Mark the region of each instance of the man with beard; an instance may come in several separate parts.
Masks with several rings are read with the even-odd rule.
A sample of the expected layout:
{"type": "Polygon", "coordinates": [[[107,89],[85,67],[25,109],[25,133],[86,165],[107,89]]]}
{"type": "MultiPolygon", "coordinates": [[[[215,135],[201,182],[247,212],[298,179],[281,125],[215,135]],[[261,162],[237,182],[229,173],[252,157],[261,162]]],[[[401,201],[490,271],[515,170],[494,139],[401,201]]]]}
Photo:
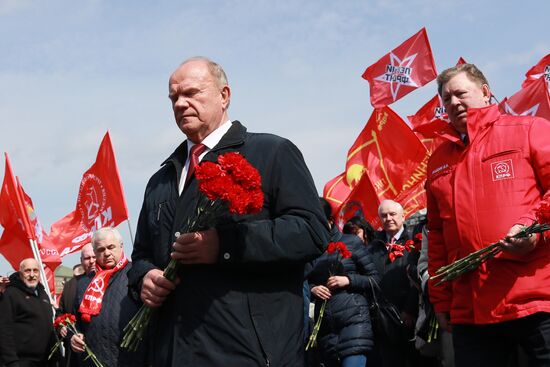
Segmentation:
{"type": "Polygon", "coordinates": [[[53,310],[48,296],[40,282],[39,264],[35,259],[29,258],[21,261],[19,272],[10,275],[10,283],[7,287],[0,303],[0,365],[4,364],[7,367],[42,367],[54,362],[47,361],[48,356],[56,341],[53,325],[53,310]]]}

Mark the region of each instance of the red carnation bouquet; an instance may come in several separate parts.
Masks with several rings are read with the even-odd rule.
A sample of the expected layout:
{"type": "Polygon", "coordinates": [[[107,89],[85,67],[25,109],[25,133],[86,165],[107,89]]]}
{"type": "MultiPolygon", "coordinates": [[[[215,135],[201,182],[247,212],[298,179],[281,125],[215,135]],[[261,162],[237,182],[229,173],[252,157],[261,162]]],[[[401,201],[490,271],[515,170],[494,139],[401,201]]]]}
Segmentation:
{"type": "MultiPolygon", "coordinates": [[[[456,261],[451,264],[444,266],[437,270],[435,276],[432,276],[431,279],[441,279],[436,285],[455,279],[464,274],[476,269],[483,263],[494,257],[503,251],[503,247],[501,243],[497,242],[470,254],[463,258],[456,261]]],[[[546,241],[550,238],[550,204],[543,200],[535,212],[536,220],[532,225],[525,227],[518,233],[508,238],[503,239],[508,243],[510,239],[526,238],[534,234],[542,233],[546,241]]]]}
{"type": "MultiPolygon", "coordinates": [[[[264,196],[261,186],[261,177],[257,169],[250,164],[242,155],[236,152],[231,152],[219,156],[217,163],[211,162],[203,162],[196,167],[195,175],[199,183],[199,191],[204,195],[199,198],[194,218],[189,220],[182,233],[202,231],[216,226],[220,219],[227,214],[238,215],[256,214],[262,210],[264,200],[264,196]]],[[[124,335],[121,346],[131,351],[136,351],[146,332],[153,310],[144,304],[124,329],[124,335]]],[[[164,271],[164,277],[173,282],[176,278],[179,269],[182,265],[177,261],[172,259],[164,271]]]]}
{"type": "MultiPolygon", "coordinates": [[[[336,259],[331,264],[329,271],[329,277],[334,276],[336,272],[337,267],[343,259],[349,258],[353,255],[348,249],[344,242],[331,242],[328,246],[326,252],[329,254],[336,254],[336,259]]],[[[308,340],[306,347],[306,351],[315,346],[318,334],[324,314],[326,306],[328,300],[324,299],[322,304],[320,310],[318,318],[315,324],[312,332],[308,340]]]]}
{"type": "Polygon", "coordinates": [[[405,251],[410,252],[414,251],[418,251],[421,247],[422,233],[417,233],[412,241],[411,239],[406,241],[404,245],[387,243],[386,246],[388,246],[388,257],[390,262],[394,262],[398,257],[404,256],[405,251]]]}
{"type": "MultiPolygon", "coordinates": [[[[75,324],[76,323],[76,319],[75,315],[69,313],[65,313],[55,318],[54,323],[54,329],[60,329],[66,327],[73,335],[79,334],[75,324]]],[[[87,356],[84,360],[91,359],[95,367],[104,367],[87,345],[85,345],[85,351],[87,354],[87,356]]],[[[50,359],[61,345],[61,341],[57,341],[57,342],[52,349],[48,357],[48,361],[50,359]]]]}

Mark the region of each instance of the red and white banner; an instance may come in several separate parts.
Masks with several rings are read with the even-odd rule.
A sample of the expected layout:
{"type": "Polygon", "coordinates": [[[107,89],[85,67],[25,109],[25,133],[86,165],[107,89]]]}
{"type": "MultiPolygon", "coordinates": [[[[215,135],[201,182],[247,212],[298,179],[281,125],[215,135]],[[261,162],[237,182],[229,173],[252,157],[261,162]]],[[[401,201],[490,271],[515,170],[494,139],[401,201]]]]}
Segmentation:
{"type": "Polygon", "coordinates": [[[123,189],[121,183],[109,133],[107,132],[102,141],[95,163],[84,174],[81,181],[77,200],[76,209],[52,225],[51,230],[45,241],[58,249],[61,257],[79,250],[89,242],[94,231],[100,228],[108,226],[116,226],[129,217],[123,189]]]}
{"type": "Polygon", "coordinates": [[[550,93],[548,87],[548,83],[545,78],[539,78],[534,82],[530,83],[512,96],[503,100],[499,106],[502,112],[509,115],[526,116],[537,116],[550,120],[550,93]]]}
{"type": "Polygon", "coordinates": [[[375,108],[391,104],[412,91],[422,86],[436,78],[437,74],[435,63],[426,30],[427,29],[423,28],[421,30],[373,64],[368,67],[361,76],[368,81],[370,85],[370,95],[371,103],[375,108]]]}
{"type": "Polygon", "coordinates": [[[541,78],[545,79],[550,84],[550,54],[545,56],[525,74],[526,78],[522,84],[522,88],[526,88],[529,85],[534,82],[538,79],[541,78]]]}

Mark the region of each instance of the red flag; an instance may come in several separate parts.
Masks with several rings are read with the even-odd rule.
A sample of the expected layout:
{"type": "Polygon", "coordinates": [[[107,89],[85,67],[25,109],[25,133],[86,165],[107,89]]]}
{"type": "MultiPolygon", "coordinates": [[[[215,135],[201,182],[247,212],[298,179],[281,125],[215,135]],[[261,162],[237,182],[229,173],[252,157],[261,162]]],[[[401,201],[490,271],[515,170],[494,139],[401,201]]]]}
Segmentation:
{"type": "Polygon", "coordinates": [[[125,199],[111,142],[108,131],[103,139],[95,162],[89,170],[84,173],[81,181],[77,200],[76,209],[52,225],[50,233],[46,241],[57,248],[61,256],[77,251],[83,246],[89,242],[94,231],[100,228],[108,226],[115,226],[128,218],[128,212],[125,199]]]}
{"type": "Polygon", "coordinates": [[[510,115],[529,116],[538,116],[550,120],[550,93],[545,78],[541,78],[529,84],[512,96],[503,100],[499,106],[502,112],[510,115]]]}
{"type": "Polygon", "coordinates": [[[329,203],[331,205],[333,217],[336,218],[338,214],[338,211],[342,204],[348,197],[352,190],[347,184],[345,179],[346,173],[344,172],[327,182],[324,187],[323,192],[323,196],[329,203]]]}
{"type": "Polygon", "coordinates": [[[436,78],[437,74],[434,60],[427,34],[426,29],[422,28],[420,31],[387,54],[366,69],[362,77],[368,81],[370,85],[371,104],[375,107],[381,107],[392,103],[414,90],[422,86],[436,78]]]}
{"type": "MultiPolygon", "coordinates": [[[[4,228],[0,241],[0,251],[14,269],[18,269],[21,261],[27,258],[33,258],[34,255],[30,245],[30,240],[36,240],[42,261],[50,271],[54,271],[57,266],[62,262],[56,250],[41,246],[42,239],[45,233],[36,216],[31,198],[24,192],[23,188],[18,179],[14,176],[9,159],[6,153],[6,165],[4,181],[0,195],[0,223],[4,228]]],[[[51,291],[55,293],[55,279],[51,277],[42,281],[48,281],[51,291]]]]}
{"type": "Polygon", "coordinates": [[[522,88],[525,88],[532,83],[538,79],[541,78],[545,79],[550,84],[550,53],[541,59],[537,64],[527,71],[526,75],[525,73],[526,78],[522,84],[522,88]]]}
{"type": "Polygon", "coordinates": [[[342,229],[347,220],[354,216],[361,216],[367,220],[374,228],[379,228],[381,225],[377,212],[381,199],[377,194],[368,173],[364,173],[351,192],[338,210],[336,218],[336,224],[342,229]]]}
{"type": "Polygon", "coordinates": [[[413,130],[421,126],[429,124],[436,120],[443,120],[448,122],[448,118],[439,95],[435,95],[435,96],[417,111],[415,115],[406,116],[411,123],[413,130]]]}
{"type": "MultiPolygon", "coordinates": [[[[365,212],[365,218],[370,221],[377,221],[377,206],[382,199],[397,199],[408,200],[413,193],[418,197],[416,191],[419,185],[422,192],[426,174],[427,163],[429,156],[427,150],[418,138],[401,118],[388,106],[374,110],[365,127],[349,151],[346,166],[346,184],[355,190],[348,198],[348,202],[358,196],[365,195],[369,197],[368,211],[365,212]],[[372,198],[370,186],[374,189],[375,196],[378,200],[375,205],[376,209],[370,204],[375,202],[372,198]],[[363,184],[361,190],[356,187],[360,182],[363,184]],[[363,183],[366,178],[371,183],[363,183]]],[[[420,197],[421,204],[418,210],[424,208],[420,197]]]]}
{"type": "Polygon", "coordinates": [[[1,191],[0,194],[0,224],[6,229],[10,230],[16,227],[20,228],[28,239],[34,239],[34,234],[28,220],[21,195],[14,175],[11,166],[7,153],[5,153],[5,173],[1,191]]]}

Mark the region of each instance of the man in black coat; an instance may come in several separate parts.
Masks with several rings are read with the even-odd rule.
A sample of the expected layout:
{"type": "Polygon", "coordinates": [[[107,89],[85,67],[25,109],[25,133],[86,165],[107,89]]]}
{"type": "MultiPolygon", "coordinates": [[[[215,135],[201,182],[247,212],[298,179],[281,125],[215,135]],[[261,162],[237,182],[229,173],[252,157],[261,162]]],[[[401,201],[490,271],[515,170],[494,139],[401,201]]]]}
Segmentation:
{"type": "Polygon", "coordinates": [[[9,367],[40,367],[52,365],[56,362],[47,360],[49,354],[56,341],[53,325],[53,310],[48,296],[40,282],[39,265],[35,259],[29,258],[21,262],[19,272],[10,275],[10,283],[7,287],[0,302],[0,364],[9,367]]]}
{"type": "Polygon", "coordinates": [[[255,366],[299,367],[304,365],[302,281],[304,264],[321,254],[328,239],[328,229],[321,210],[313,181],[300,152],[290,141],[271,134],[251,134],[237,121],[230,122],[227,112],[231,93],[225,74],[219,65],[205,58],[192,58],[183,63],[169,78],[169,94],[177,124],[187,138],[165,162],[162,168],[152,177],[147,186],[132,255],[133,266],[129,276],[134,293],[149,307],[161,307],[152,323],[153,365],[157,367],[172,366],[195,366],[200,367],[229,366],[250,367],[255,366]],[[202,143],[205,150],[198,156],[198,160],[216,161],[219,155],[229,152],[240,152],[262,175],[262,189],[265,196],[262,210],[257,215],[227,216],[223,223],[204,231],[181,234],[188,220],[194,217],[199,193],[193,174],[188,174],[191,153],[202,143]],[[171,258],[183,263],[178,285],[162,277],[162,271],[171,258]]]}
{"type": "MultiPolygon", "coordinates": [[[[92,246],[90,242],[81,248],[80,263],[73,267],[73,278],[72,278],[64,284],[61,297],[59,301],[59,312],[62,314],[75,312],[75,306],[78,280],[84,276],[95,272],[95,267],[96,257],[92,246]],[[82,269],[83,273],[77,273],[77,269],[82,269]]],[[[70,347],[70,340],[67,336],[67,328],[61,328],[60,335],[64,338],[65,358],[65,366],[68,367],[77,365],[78,356],[75,356],[70,347]]]]}
{"type": "Polygon", "coordinates": [[[382,359],[374,365],[387,366],[405,366],[414,365],[417,358],[417,353],[413,345],[408,339],[414,338],[414,328],[418,310],[418,291],[412,283],[410,274],[415,274],[420,249],[409,251],[392,251],[392,245],[404,245],[407,240],[412,240],[412,233],[404,224],[405,218],[402,206],[393,200],[383,200],[378,209],[378,213],[384,229],[376,233],[376,239],[369,244],[368,250],[381,277],[380,286],[383,296],[397,307],[404,323],[404,333],[402,342],[398,345],[393,344],[386,340],[376,340],[376,355],[382,359]],[[395,352],[400,349],[400,353],[395,352]]]}
{"type": "Polygon", "coordinates": [[[138,367],[146,365],[144,348],[134,354],[120,348],[123,329],[137,312],[140,304],[128,296],[128,283],[127,272],[131,269],[131,264],[124,254],[122,238],[118,230],[110,227],[105,227],[94,232],[91,241],[96,260],[95,270],[78,279],[74,310],[73,313],[77,315],[77,328],[81,333],[70,336],[71,350],[77,354],[77,366],[95,366],[88,357],[83,346],[87,345],[105,367],[110,366],[138,367]]]}

